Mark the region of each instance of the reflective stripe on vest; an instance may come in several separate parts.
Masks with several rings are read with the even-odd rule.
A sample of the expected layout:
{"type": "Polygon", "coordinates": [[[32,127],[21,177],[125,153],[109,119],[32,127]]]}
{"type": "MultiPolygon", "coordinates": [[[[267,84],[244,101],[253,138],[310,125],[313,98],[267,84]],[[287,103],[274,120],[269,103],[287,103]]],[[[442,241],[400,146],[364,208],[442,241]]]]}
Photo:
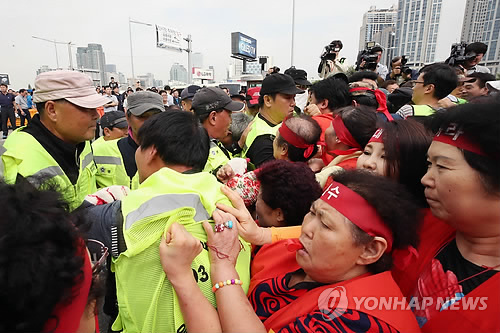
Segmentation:
{"type": "Polygon", "coordinates": [[[30,176],[26,178],[29,182],[36,186],[40,186],[42,183],[38,181],[40,180],[46,180],[57,176],[61,176],[65,175],[62,169],[58,166],[52,166],[41,170],[30,176]]]}
{"type": "Polygon", "coordinates": [[[98,164],[105,164],[122,165],[122,161],[121,160],[119,157],[109,156],[94,156],[94,161],[98,164]]]}
{"type": "Polygon", "coordinates": [[[125,229],[129,229],[133,224],[133,223],[142,219],[156,215],[161,213],[183,207],[191,207],[195,209],[196,213],[193,219],[197,222],[210,219],[210,216],[201,202],[198,194],[165,194],[153,198],[150,200],[144,203],[137,209],[131,212],[126,216],[125,229]]]}
{"type": "Polygon", "coordinates": [[[83,162],[81,164],[81,168],[83,169],[87,167],[93,160],[93,156],[92,152],[89,152],[84,158],[83,162]]]}

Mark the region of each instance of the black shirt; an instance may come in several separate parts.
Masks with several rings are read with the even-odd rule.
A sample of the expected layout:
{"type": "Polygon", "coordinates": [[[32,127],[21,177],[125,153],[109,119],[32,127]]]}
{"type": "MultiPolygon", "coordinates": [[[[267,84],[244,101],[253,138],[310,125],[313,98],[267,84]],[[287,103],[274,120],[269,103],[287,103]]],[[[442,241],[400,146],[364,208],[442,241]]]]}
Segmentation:
{"type": "Polygon", "coordinates": [[[486,271],[487,268],[476,265],[465,259],[458,249],[455,238],[442,249],[436,257],[436,259],[440,261],[444,272],[450,271],[455,274],[458,282],[462,287],[464,296],[476,288],[498,272],[499,271],[492,270],[486,271]],[[475,274],[479,274],[477,276],[467,279],[475,274]],[[462,282],[465,278],[466,280],[462,282]]]}
{"type": "MultiPolygon", "coordinates": [[[[275,135],[268,134],[264,134],[256,137],[246,153],[246,155],[257,168],[262,164],[267,161],[274,160],[273,143],[275,135]]],[[[270,126],[274,127],[278,125],[270,122],[266,119],[259,113],[257,116],[264,121],[270,126]]]]}
{"type": "Polygon", "coordinates": [[[137,167],[135,159],[135,153],[138,147],[135,141],[129,136],[126,137],[119,140],[117,144],[123,159],[125,168],[128,176],[132,179],[135,175],[137,171],[137,167]]]}
{"type": "Polygon", "coordinates": [[[13,101],[15,100],[15,96],[14,95],[9,93],[5,94],[4,94],[0,92],[0,109],[5,109],[5,110],[14,108],[13,101]]]}
{"type": "Polygon", "coordinates": [[[73,185],[76,184],[79,174],[80,162],[79,157],[85,147],[85,142],[75,145],[67,143],[60,139],[47,129],[40,121],[40,117],[37,113],[23,130],[34,137],[42,146],[56,161],[73,185]]]}

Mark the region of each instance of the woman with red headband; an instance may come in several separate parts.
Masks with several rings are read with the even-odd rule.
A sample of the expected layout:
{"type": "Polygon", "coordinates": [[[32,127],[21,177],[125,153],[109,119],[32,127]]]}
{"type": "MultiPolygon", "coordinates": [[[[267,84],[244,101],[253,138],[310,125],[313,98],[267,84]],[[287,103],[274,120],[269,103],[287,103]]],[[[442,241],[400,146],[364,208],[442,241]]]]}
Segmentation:
{"type": "Polygon", "coordinates": [[[395,270],[394,275],[403,292],[420,302],[424,300],[428,306],[415,309],[415,314],[424,332],[500,332],[500,245],[500,104],[490,104],[468,104],[454,107],[436,115],[429,125],[436,135],[428,151],[428,171],[422,179],[426,198],[433,216],[426,216],[421,232],[418,260],[405,270],[395,270]]]}
{"type": "Polygon", "coordinates": [[[357,161],[357,169],[364,169],[375,173],[382,176],[388,177],[404,185],[411,194],[413,194],[416,201],[421,207],[428,207],[424,194],[424,186],[419,182],[427,170],[426,154],[432,139],[431,135],[422,124],[414,120],[397,120],[390,122],[381,123],[380,127],[374,134],[364,149],[362,154],[357,161]]]}
{"type": "MultiPolygon", "coordinates": [[[[314,202],[304,220],[299,240],[291,243],[287,250],[297,253],[295,270],[274,276],[258,284],[247,297],[240,286],[239,278],[234,268],[235,259],[240,249],[237,239],[237,228],[216,228],[216,233],[208,223],[204,224],[208,237],[208,246],[213,267],[211,277],[217,302],[217,311],[203,298],[191,272],[190,261],[202,250],[199,242],[193,241],[188,233],[176,226],[171,228],[167,237],[168,242],[161,242],[160,249],[162,264],[165,272],[174,285],[181,304],[188,331],[235,332],[315,332],[319,331],[368,332],[418,332],[419,328],[400,291],[391,276],[392,256],[397,250],[409,254],[409,249],[417,243],[418,207],[413,204],[411,196],[398,184],[381,177],[358,171],[340,173],[318,200],[314,202]],[[400,201],[396,208],[386,204],[395,200],[400,201]],[[388,308],[382,302],[398,300],[388,308]]],[[[234,216],[222,212],[216,223],[222,224],[227,219],[235,221],[234,216]]]]}
{"type": "Polygon", "coordinates": [[[27,182],[21,182],[15,185],[0,184],[0,201],[10,204],[4,206],[0,218],[0,283],[2,287],[0,293],[1,307],[0,332],[95,332],[97,328],[97,302],[104,294],[104,280],[99,277],[98,273],[105,264],[105,251],[96,265],[92,266],[88,250],[77,227],[85,224],[84,219],[74,213],[69,215],[67,204],[57,191],[46,190],[40,191],[27,182]]]}
{"type": "Polygon", "coordinates": [[[333,173],[341,171],[344,169],[355,169],[357,159],[361,154],[364,147],[368,142],[377,128],[376,124],[377,120],[376,114],[370,109],[365,107],[355,107],[351,106],[340,109],[337,115],[333,120],[330,126],[325,132],[325,141],[327,153],[334,157],[331,163],[315,176],[323,189],[327,183],[328,177],[333,173]]]}

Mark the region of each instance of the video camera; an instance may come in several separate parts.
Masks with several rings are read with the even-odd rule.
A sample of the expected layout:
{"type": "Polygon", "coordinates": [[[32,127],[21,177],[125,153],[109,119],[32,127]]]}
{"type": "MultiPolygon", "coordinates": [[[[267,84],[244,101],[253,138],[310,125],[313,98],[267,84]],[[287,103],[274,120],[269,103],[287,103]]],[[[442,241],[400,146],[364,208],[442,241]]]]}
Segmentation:
{"type": "MultiPolygon", "coordinates": [[[[328,45],[324,47],[324,50],[320,57],[322,59],[321,60],[318,67],[318,73],[323,73],[325,70],[325,68],[329,68],[328,63],[328,61],[334,62],[336,58],[338,52],[343,48],[343,43],[339,40],[334,40],[328,45]]],[[[340,58],[339,62],[344,64],[345,58],[340,58]]]]}
{"type": "Polygon", "coordinates": [[[373,71],[376,69],[377,65],[378,55],[373,52],[373,48],[376,46],[376,42],[367,42],[366,45],[366,49],[359,52],[357,59],[356,67],[356,71],[360,70],[358,69],[369,70],[373,71]],[[363,68],[361,68],[361,64],[363,61],[365,62],[363,68]]]}
{"type": "Polygon", "coordinates": [[[453,45],[452,43],[450,57],[444,62],[447,64],[454,67],[464,65],[466,61],[470,61],[474,59],[476,57],[476,53],[474,52],[470,52],[466,54],[465,52],[467,45],[467,43],[463,42],[459,43],[455,43],[453,45]]]}
{"type": "Polygon", "coordinates": [[[408,57],[407,59],[405,55],[404,54],[401,58],[401,73],[406,73],[404,74],[411,75],[412,73],[412,71],[410,67],[406,65],[408,61],[408,57]]]}

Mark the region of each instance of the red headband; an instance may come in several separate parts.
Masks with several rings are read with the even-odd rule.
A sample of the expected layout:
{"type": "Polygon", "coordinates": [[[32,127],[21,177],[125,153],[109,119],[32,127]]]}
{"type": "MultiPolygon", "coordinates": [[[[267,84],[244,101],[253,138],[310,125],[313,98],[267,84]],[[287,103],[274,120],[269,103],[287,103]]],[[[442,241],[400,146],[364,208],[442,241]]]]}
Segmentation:
{"type": "Polygon", "coordinates": [[[393,117],[391,115],[388,111],[387,104],[387,100],[386,96],[382,91],[378,89],[374,90],[369,88],[363,87],[357,87],[349,90],[349,92],[364,91],[370,91],[374,93],[376,98],[376,100],[379,106],[376,111],[382,113],[386,116],[388,121],[393,121],[393,117]]]}
{"type": "Polygon", "coordinates": [[[279,128],[279,132],[282,137],[289,143],[295,147],[303,149],[306,148],[304,152],[304,156],[307,160],[312,154],[314,150],[315,144],[309,144],[305,142],[303,138],[299,136],[288,128],[285,123],[286,119],[284,122],[283,120],[281,127],[279,128]]]}
{"type": "Polygon", "coordinates": [[[465,133],[461,129],[457,127],[457,124],[451,123],[446,130],[440,129],[434,137],[433,140],[436,141],[455,146],[455,147],[466,150],[479,155],[487,156],[478,145],[471,141],[465,133]]]}
{"type": "Polygon", "coordinates": [[[384,253],[390,253],[392,248],[393,238],[392,233],[375,209],[363,198],[361,196],[345,186],[339,183],[334,181],[324,192],[320,198],[338,211],[361,229],[371,236],[376,236],[383,237],[387,243],[387,247],[384,253]]]}
{"type": "Polygon", "coordinates": [[[78,276],[71,291],[71,295],[74,297],[69,304],[61,302],[56,305],[53,311],[51,318],[45,323],[44,332],[53,332],[57,333],[70,332],[76,332],[80,324],[80,320],[87,304],[92,278],[92,269],[90,259],[85,245],[82,239],[80,240],[79,249],[77,255],[84,257],[84,263],[82,268],[83,276],[78,276]]]}
{"type": "Polygon", "coordinates": [[[353,137],[349,131],[346,127],[340,115],[337,115],[332,121],[332,125],[336,135],[339,141],[349,146],[354,148],[344,151],[340,150],[335,150],[330,153],[337,155],[348,155],[360,150],[362,148],[357,141],[353,137]]]}
{"type": "Polygon", "coordinates": [[[371,138],[368,143],[373,142],[384,143],[383,140],[383,128],[378,128],[375,132],[371,138]]]}

